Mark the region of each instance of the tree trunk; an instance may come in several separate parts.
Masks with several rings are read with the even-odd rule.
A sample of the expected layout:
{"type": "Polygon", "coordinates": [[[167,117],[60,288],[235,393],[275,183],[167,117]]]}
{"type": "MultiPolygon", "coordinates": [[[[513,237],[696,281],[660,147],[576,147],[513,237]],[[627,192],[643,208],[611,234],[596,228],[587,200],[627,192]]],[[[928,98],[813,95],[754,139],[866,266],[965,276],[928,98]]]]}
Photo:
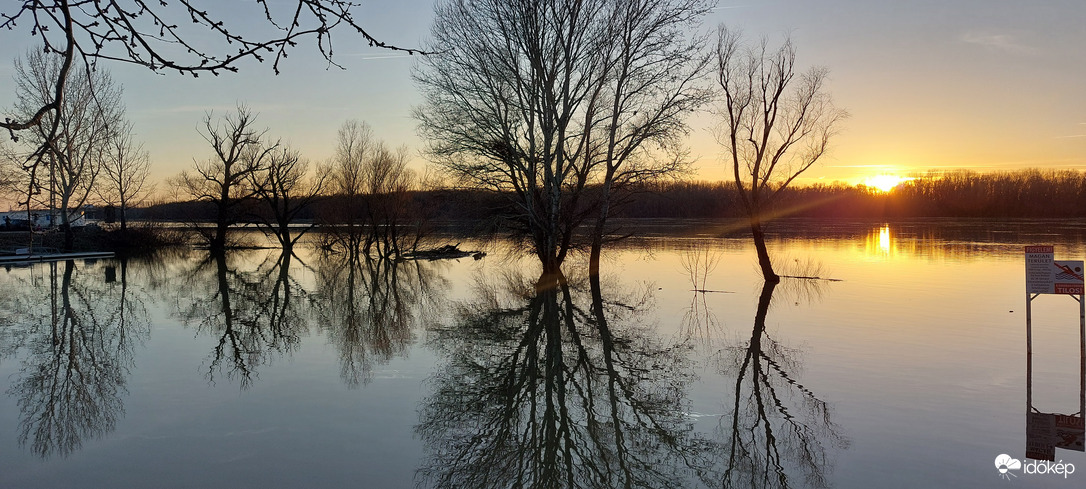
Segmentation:
{"type": "Polygon", "coordinates": [[[550,249],[552,250],[545,250],[540,256],[542,267],[542,274],[545,276],[556,276],[561,274],[561,261],[559,260],[554,252],[556,250],[550,249]]]}
{"type": "Polygon", "coordinates": [[[758,218],[751,218],[750,224],[759,264],[763,277],[766,282],[775,284],[780,282],[780,276],[775,273],[773,269],[765,242],[765,235],[758,218]]]}
{"type": "Polygon", "coordinates": [[[209,247],[213,250],[221,250],[225,249],[226,241],[226,223],[217,223],[215,234],[209,244],[209,247]]]}
{"type": "Polygon", "coordinates": [[[562,255],[558,243],[558,235],[549,233],[544,230],[536,230],[534,241],[535,252],[541,263],[542,269],[542,274],[544,277],[557,276],[561,274],[562,255]]]}
{"type": "MultiPolygon", "coordinates": [[[[64,251],[71,251],[74,246],[74,234],[71,225],[69,210],[69,197],[63,196],[61,200],[61,209],[60,213],[61,223],[61,229],[64,235],[64,240],[63,247],[64,251]]],[[[50,226],[56,226],[55,220],[56,214],[55,208],[50,208],[50,226]]]]}
{"type": "Polygon", "coordinates": [[[278,226],[279,230],[277,236],[284,251],[288,251],[292,249],[293,241],[292,241],[289,227],[290,223],[286,217],[282,217],[278,219],[278,226]]]}
{"type": "Polygon", "coordinates": [[[754,330],[752,337],[751,347],[754,348],[756,341],[758,344],[758,351],[761,351],[760,345],[760,341],[765,329],[765,321],[772,298],[774,290],[777,285],[777,281],[771,282],[767,280],[764,284],[759,298],[758,307],[755,317],[754,330]]]}
{"type": "Polygon", "coordinates": [[[226,246],[226,237],[229,224],[228,219],[228,201],[225,198],[217,203],[216,225],[215,232],[209,244],[210,249],[215,250],[223,250],[226,246]]]}
{"type": "Polygon", "coordinates": [[[604,198],[601,204],[600,212],[593,230],[592,239],[590,250],[589,273],[590,277],[595,277],[599,275],[600,271],[600,259],[602,251],[603,237],[605,230],[606,221],[609,213],[611,185],[608,181],[604,187],[604,198]]]}
{"type": "MultiPolygon", "coordinates": [[[[71,251],[74,247],[74,233],[71,226],[69,222],[65,222],[61,225],[64,235],[64,243],[63,245],[64,251],[71,251]]],[[[67,220],[65,217],[65,221],[67,220]]]]}

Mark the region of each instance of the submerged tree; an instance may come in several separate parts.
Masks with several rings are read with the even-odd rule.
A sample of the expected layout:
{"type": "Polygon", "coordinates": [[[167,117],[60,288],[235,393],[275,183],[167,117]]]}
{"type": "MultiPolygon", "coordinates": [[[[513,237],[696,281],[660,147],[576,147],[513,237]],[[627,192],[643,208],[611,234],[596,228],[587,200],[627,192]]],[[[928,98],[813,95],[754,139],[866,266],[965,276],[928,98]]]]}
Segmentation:
{"type": "Polygon", "coordinates": [[[250,182],[260,200],[265,204],[265,212],[258,212],[265,233],[274,234],[285,252],[291,251],[294,245],[313,225],[292,232],[291,226],[301,214],[312,205],[323,189],[326,175],[318,169],[318,175],[309,176],[309,162],[301,157],[299,152],[286,146],[280,146],[268,154],[264,168],[249,174],[250,182]]]}
{"type": "Polygon", "coordinates": [[[382,141],[376,139],[369,124],[355,120],[344,122],[338,134],[338,144],[328,171],[328,186],[333,194],[325,200],[320,211],[321,220],[328,226],[331,245],[347,253],[352,258],[396,258],[415,249],[420,238],[421,224],[411,205],[410,192],[415,188],[416,174],[407,167],[407,149],[390,150],[382,141]]]}
{"type": "Polygon", "coordinates": [[[193,171],[183,171],[176,179],[177,186],[195,200],[212,204],[215,209],[215,229],[205,236],[211,249],[223,249],[227,243],[226,237],[229,227],[237,223],[242,216],[240,208],[245,201],[257,194],[257,188],[251,185],[253,175],[261,171],[267,157],[275,151],[280,143],[266,144],[264,139],[266,131],[255,129],[255,116],[246,106],[238,106],[235,114],[229,114],[216,121],[211,113],[205,115],[201,133],[216,155],[204,161],[195,160],[193,171]]]}
{"type": "Polygon", "coordinates": [[[716,79],[721,99],[718,111],[723,120],[717,134],[718,141],[725,149],[742,205],[747,214],[763,276],[768,282],[779,282],[780,278],[773,269],[765,242],[764,222],[773,218],[773,204],[778,194],[815,163],[826,151],[831,137],[847,114],[834,106],[825,89],[828,72],[826,68],[813,68],[798,74],[795,67],[796,49],[789,38],[774,51],[766,39],[752,45],[744,43],[739,33],[723,27],[719,29],[716,51],[716,79]]]}
{"type": "Polygon", "coordinates": [[[680,166],[681,158],[657,158],[648,151],[650,143],[671,150],[683,128],[681,116],[699,104],[704,94],[693,83],[704,60],[698,56],[698,45],[684,40],[685,31],[707,11],[711,3],[699,0],[619,1],[615,0],[557,1],[450,0],[438,3],[432,51],[415,77],[425,96],[425,104],[416,111],[422,134],[432,142],[428,153],[464,185],[509,195],[508,226],[540,260],[544,271],[555,274],[570,251],[589,242],[579,242],[574,230],[595,215],[597,222],[593,253],[599,255],[612,190],[626,182],[668,172],[680,166]]]}
{"type": "Polygon", "coordinates": [[[588,120],[598,154],[592,157],[601,160],[600,191],[597,213],[590,244],[590,274],[599,274],[599,262],[609,217],[624,196],[627,187],[664,178],[676,178],[685,172],[687,165],[681,139],[686,134],[685,115],[708,101],[709,93],[699,82],[710,60],[700,38],[688,39],[688,33],[712,7],[716,2],[701,0],[621,0],[614,3],[614,9],[607,21],[611,27],[611,40],[603,46],[608,57],[608,73],[598,81],[602,96],[599,106],[591,109],[596,118],[588,120]]]}

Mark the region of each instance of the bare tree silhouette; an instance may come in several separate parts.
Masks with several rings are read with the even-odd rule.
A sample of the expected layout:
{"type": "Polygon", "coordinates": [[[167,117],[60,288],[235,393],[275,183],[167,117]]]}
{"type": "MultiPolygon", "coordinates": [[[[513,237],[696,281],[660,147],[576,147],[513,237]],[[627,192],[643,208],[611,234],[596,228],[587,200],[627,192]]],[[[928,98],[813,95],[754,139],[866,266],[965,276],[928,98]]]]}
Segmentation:
{"type": "Polygon", "coordinates": [[[286,146],[280,146],[268,154],[264,169],[248,174],[255,193],[265,205],[265,212],[257,212],[261,220],[261,226],[267,234],[274,234],[281,245],[285,254],[291,252],[296,242],[313,227],[312,223],[307,227],[292,231],[291,226],[300,214],[311,206],[323,190],[326,174],[317,169],[318,175],[309,175],[309,163],[300,156],[299,152],[286,146]]]}
{"type": "Polygon", "coordinates": [[[102,173],[97,190],[98,195],[106,205],[117,206],[119,211],[120,230],[127,230],[128,222],[127,215],[130,208],[141,205],[148,194],[153,192],[153,185],[148,182],[150,167],[150,157],[141,144],[136,142],[131,122],[124,122],[116,130],[115,136],[111,138],[103,152],[102,173]]]}
{"type": "MultiPolygon", "coordinates": [[[[30,148],[18,156],[26,175],[22,183],[24,204],[29,211],[31,204],[44,205],[52,211],[59,211],[59,222],[50,222],[64,231],[64,248],[69,249],[73,246],[74,236],[71,224],[82,213],[82,206],[93,192],[102,166],[102,156],[116,137],[124,115],[120,88],[105,70],[75,72],[64,87],[64,102],[56,110],[43,116],[48,124],[33,126],[24,142],[30,148]]],[[[15,113],[30,114],[52,96],[52,80],[62,68],[60,58],[48,52],[32,51],[26,55],[25,60],[16,62],[16,96],[15,113]]]]}
{"type": "Polygon", "coordinates": [[[408,154],[406,146],[393,150],[374,136],[370,125],[356,120],[348,120],[339,129],[336,152],[326,171],[328,175],[328,187],[333,194],[318,207],[319,218],[326,227],[326,248],[344,252],[353,260],[378,258],[383,259],[395,259],[415,250],[421,238],[422,229],[420,216],[412,210],[410,193],[417,185],[415,172],[408,167],[408,154]]]}
{"type": "Polygon", "coordinates": [[[773,217],[769,212],[776,197],[801,174],[815,164],[827,150],[830,139],[848,113],[835,107],[825,89],[828,69],[814,68],[798,74],[795,67],[796,49],[791,40],[787,38],[781,47],[772,51],[766,38],[756,45],[745,45],[738,32],[720,27],[716,51],[716,79],[722,100],[718,111],[723,119],[717,134],[718,141],[725,149],[742,205],[748,216],[760,266],[765,280],[777,282],[781,279],[774,271],[766,248],[763,222],[773,217]]]}
{"type": "Polygon", "coordinates": [[[677,141],[685,129],[681,118],[706,99],[696,81],[708,59],[700,55],[699,42],[686,39],[687,32],[710,8],[711,2],[700,0],[475,1],[450,0],[438,3],[431,57],[426,58],[415,76],[426,101],[415,113],[423,135],[431,141],[428,154],[462,184],[509,196],[505,225],[540,260],[546,273],[556,273],[572,247],[585,246],[598,260],[613,192],[629,183],[653,178],[679,170],[685,165],[677,141]],[[583,240],[573,230],[595,216],[594,239],[583,240]]]}
{"type": "Polygon", "coordinates": [[[177,176],[174,183],[189,196],[198,201],[211,203],[215,209],[215,229],[204,236],[212,250],[221,250],[227,246],[227,234],[229,227],[237,223],[243,214],[239,209],[243,203],[258,192],[252,181],[254,175],[263,171],[268,159],[277,150],[279,142],[269,143],[264,139],[267,131],[254,128],[256,116],[245,105],[238,105],[235,114],[228,114],[216,122],[212,113],[206,113],[201,134],[214,151],[214,156],[204,161],[194,161],[194,167],[191,172],[187,170],[177,176]]]}

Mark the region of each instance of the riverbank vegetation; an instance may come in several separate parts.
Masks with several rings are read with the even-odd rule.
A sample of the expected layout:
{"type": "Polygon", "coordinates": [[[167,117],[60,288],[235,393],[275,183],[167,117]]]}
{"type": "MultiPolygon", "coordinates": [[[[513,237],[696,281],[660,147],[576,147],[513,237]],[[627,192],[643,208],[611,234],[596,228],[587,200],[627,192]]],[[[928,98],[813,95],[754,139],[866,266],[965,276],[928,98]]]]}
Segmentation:
{"type": "MultiPolygon", "coordinates": [[[[770,212],[772,218],[786,217],[884,219],[913,218],[1086,218],[1086,171],[1027,169],[987,173],[965,170],[922,173],[886,192],[869,186],[840,183],[802,185],[785,189],[770,212]]],[[[619,218],[684,219],[741,218],[746,216],[732,181],[677,180],[636,186],[611,215],[619,218]]],[[[455,188],[424,188],[417,186],[400,194],[402,205],[417,212],[420,220],[433,221],[457,220],[484,225],[510,211],[508,200],[501,193],[455,188]]],[[[187,217],[199,220],[213,220],[214,210],[206,204],[195,202],[165,202],[130,211],[138,220],[180,221],[187,217]]],[[[295,214],[299,224],[318,219],[318,208],[335,205],[315,205],[295,214]]],[[[338,200],[337,195],[328,192],[315,198],[318,203],[338,200]]]]}

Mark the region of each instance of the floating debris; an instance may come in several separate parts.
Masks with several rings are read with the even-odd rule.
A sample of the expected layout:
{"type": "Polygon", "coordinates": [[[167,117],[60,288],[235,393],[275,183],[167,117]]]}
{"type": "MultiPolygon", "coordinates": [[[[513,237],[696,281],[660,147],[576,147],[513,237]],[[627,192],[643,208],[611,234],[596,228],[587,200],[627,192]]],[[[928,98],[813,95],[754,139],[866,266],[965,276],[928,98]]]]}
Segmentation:
{"type": "Polygon", "coordinates": [[[481,251],[464,251],[459,249],[459,242],[455,245],[447,245],[440,247],[427,250],[421,250],[405,254],[403,258],[417,260],[421,259],[426,260],[453,259],[464,258],[470,256],[475,260],[479,260],[486,256],[486,253],[481,251]]]}

